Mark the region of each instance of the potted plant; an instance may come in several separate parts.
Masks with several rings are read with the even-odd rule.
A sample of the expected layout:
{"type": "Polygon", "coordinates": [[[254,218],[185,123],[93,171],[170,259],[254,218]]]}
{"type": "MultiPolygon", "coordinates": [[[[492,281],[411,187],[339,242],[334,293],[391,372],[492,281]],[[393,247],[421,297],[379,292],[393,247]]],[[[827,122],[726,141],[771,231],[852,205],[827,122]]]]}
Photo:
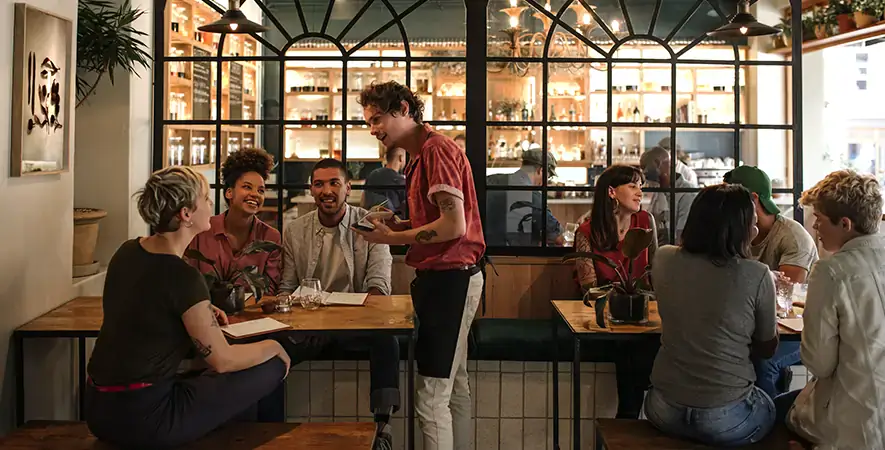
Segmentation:
{"type": "MultiPolygon", "coordinates": [[[[77,101],[75,108],[79,108],[95,91],[101,81],[106,76],[113,85],[115,78],[115,71],[122,70],[126,75],[135,74],[138,67],[149,68],[150,56],[144,43],[138,37],[147,35],[133,27],[133,23],[141,17],[145,11],[132,8],[128,0],[118,6],[103,0],[80,0],[78,6],[77,33],[77,101]]],[[[93,259],[98,237],[99,221],[107,215],[106,211],[93,208],[74,208],[73,276],[88,276],[99,271],[99,263],[93,259]]]]}
{"type": "Polygon", "coordinates": [[[197,249],[187,249],[184,256],[210,265],[213,270],[203,274],[210,291],[210,300],[212,304],[229,314],[235,314],[243,310],[245,305],[245,290],[243,284],[237,284],[242,278],[249,286],[255,296],[256,302],[260,299],[274,281],[263,273],[259,273],[257,266],[251,265],[239,270],[239,261],[243,256],[275,251],[282,247],[272,241],[256,240],[241,250],[235,259],[226,267],[220,263],[208,258],[197,249]]]}
{"type": "Polygon", "coordinates": [[[826,10],[830,16],[835,17],[838,27],[838,31],[840,34],[857,29],[854,23],[852,7],[847,1],[849,0],[830,0],[826,10]]]}
{"type": "Polygon", "coordinates": [[[881,0],[852,0],[851,6],[854,12],[854,21],[858,28],[863,28],[871,25],[877,21],[879,17],[881,17],[885,8],[885,3],[881,0]]]}
{"type": "Polygon", "coordinates": [[[654,237],[653,231],[649,229],[634,228],[627,231],[622,247],[621,252],[627,259],[627,266],[602,255],[590,252],[576,252],[567,254],[563,258],[563,262],[571,261],[582,258],[587,258],[605,265],[613,269],[617,276],[617,280],[603,286],[588,288],[584,298],[584,303],[589,306],[591,301],[595,301],[595,307],[597,324],[601,327],[605,328],[605,308],[607,302],[609,307],[609,317],[612,323],[646,323],[648,319],[648,299],[655,295],[650,289],[650,267],[645,267],[643,273],[639,276],[634,276],[633,269],[635,259],[652,244],[654,237]]]}
{"type": "Polygon", "coordinates": [[[814,28],[814,34],[817,39],[823,39],[831,35],[830,31],[833,25],[835,25],[835,16],[830,15],[826,8],[816,8],[813,14],[814,28]]]}
{"type": "Polygon", "coordinates": [[[776,49],[783,48],[789,46],[791,41],[792,35],[792,26],[790,18],[781,18],[780,23],[774,27],[781,29],[782,32],[776,35],[772,36],[773,47],[776,49]]]}

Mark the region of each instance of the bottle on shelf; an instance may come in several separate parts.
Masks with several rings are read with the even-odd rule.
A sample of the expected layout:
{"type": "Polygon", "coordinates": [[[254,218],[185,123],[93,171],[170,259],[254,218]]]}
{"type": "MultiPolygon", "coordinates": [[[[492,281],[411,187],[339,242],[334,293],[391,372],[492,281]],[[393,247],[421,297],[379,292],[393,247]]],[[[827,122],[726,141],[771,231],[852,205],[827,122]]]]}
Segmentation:
{"type": "Polygon", "coordinates": [[[624,112],[621,103],[618,103],[618,106],[616,114],[616,120],[619,121],[623,121],[624,117],[624,112]]]}
{"type": "Polygon", "coordinates": [[[439,120],[446,121],[444,120],[448,120],[447,117],[445,109],[442,109],[440,113],[439,120]]]}
{"type": "Polygon", "coordinates": [[[575,105],[573,102],[570,106],[569,113],[569,121],[574,122],[575,122],[577,118],[576,114],[575,105]]]}
{"type": "Polygon", "coordinates": [[[555,110],[553,104],[552,106],[551,104],[550,109],[549,121],[554,122],[552,121],[556,121],[556,119],[555,110]]]}
{"type": "Polygon", "coordinates": [[[528,121],[529,119],[529,112],[527,107],[527,103],[523,102],[523,106],[521,112],[521,120],[524,121],[528,121]]]}
{"type": "Polygon", "coordinates": [[[529,121],[533,122],[535,121],[534,110],[535,106],[533,103],[529,108],[529,121]]]}
{"type": "Polygon", "coordinates": [[[635,105],[633,110],[632,113],[633,118],[633,122],[640,122],[640,111],[638,107],[638,105],[635,105]]]}
{"type": "Polygon", "coordinates": [[[619,138],[618,155],[620,156],[624,156],[626,152],[626,146],[624,142],[623,138],[619,138]]]}
{"type": "Polygon", "coordinates": [[[459,117],[456,109],[454,108],[453,107],[451,114],[451,119],[449,120],[459,120],[459,117]]]}

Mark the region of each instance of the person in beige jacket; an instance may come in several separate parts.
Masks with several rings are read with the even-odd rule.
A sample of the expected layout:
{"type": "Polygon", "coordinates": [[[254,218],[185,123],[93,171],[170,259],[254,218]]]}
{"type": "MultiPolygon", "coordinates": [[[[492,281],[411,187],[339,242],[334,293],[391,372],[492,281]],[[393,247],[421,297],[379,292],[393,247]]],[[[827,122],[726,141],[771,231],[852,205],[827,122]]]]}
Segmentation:
{"type": "Polygon", "coordinates": [[[831,257],[819,261],[812,269],[809,280],[800,358],[814,378],[804,389],[780,396],[775,401],[780,417],[785,417],[788,427],[820,449],[885,449],[885,322],[885,236],[878,234],[883,208],[882,192],[875,177],[847,171],[838,171],[830,174],[803,195],[801,203],[814,209],[815,222],[814,227],[824,248],[833,253],[831,257]]]}

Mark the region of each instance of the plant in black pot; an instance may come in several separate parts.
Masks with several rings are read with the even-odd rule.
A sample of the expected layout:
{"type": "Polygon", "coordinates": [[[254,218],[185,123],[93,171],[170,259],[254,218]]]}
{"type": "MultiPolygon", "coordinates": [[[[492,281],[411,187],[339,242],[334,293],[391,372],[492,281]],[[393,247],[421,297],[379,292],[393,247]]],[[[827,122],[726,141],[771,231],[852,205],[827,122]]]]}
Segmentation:
{"type": "Polygon", "coordinates": [[[238,263],[240,258],[249,255],[266,252],[272,252],[282,248],[277,244],[270,241],[256,240],[244,248],[229,265],[225,265],[208,258],[197,249],[188,249],[185,253],[186,257],[202,262],[211,266],[213,270],[203,274],[210,291],[210,300],[212,304],[221,309],[226,313],[233,315],[243,310],[245,306],[245,290],[243,285],[237,283],[242,279],[250,288],[254,294],[257,302],[274,282],[263,273],[259,273],[257,266],[250,265],[240,269],[238,263]]]}
{"type": "Polygon", "coordinates": [[[627,260],[626,266],[603,255],[590,252],[576,252],[567,254],[563,258],[564,262],[582,258],[588,258],[612,268],[618,278],[603,286],[588,288],[584,298],[585,305],[590,306],[591,302],[595,302],[595,307],[597,324],[601,327],[605,327],[605,309],[607,303],[609,310],[609,318],[612,323],[631,323],[642,324],[648,322],[648,299],[655,295],[650,289],[650,267],[644,267],[641,275],[635,277],[633,269],[635,260],[651,245],[655,235],[652,230],[634,228],[627,231],[621,251],[627,260]]]}

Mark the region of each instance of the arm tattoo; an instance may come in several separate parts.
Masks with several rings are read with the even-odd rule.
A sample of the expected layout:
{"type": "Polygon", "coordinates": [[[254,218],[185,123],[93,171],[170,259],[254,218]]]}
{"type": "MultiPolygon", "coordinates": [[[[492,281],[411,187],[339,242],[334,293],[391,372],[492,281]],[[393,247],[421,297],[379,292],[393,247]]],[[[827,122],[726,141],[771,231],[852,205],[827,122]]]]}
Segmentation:
{"type": "Polygon", "coordinates": [[[207,346],[202,343],[196,338],[192,338],[193,343],[197,352],[202,358],[206,358],[212,354],[211,346],[207,346]]]}
{"type": "Polygon", "coordinates": [[[436,231],[431,229],[432,230],[426,230],[418,232],[415,238],[416,242],[420,243],[424,242],[428,242],[438,235],[436,231]]]}
{"type": "Polygon", "coordinates": [[[455,209],[455,202],[453,199],[449,198],[445,198],[439,202],[439,207],[442,212],[446,212],[451,211],[455,209]]]}
{"type": "Polygon", "coordinates": [[[218,325],[218,320],[212,307],[211,302],[208,307],[211,317],[210,327],[216,328],[220,325],[218,325]]]}

